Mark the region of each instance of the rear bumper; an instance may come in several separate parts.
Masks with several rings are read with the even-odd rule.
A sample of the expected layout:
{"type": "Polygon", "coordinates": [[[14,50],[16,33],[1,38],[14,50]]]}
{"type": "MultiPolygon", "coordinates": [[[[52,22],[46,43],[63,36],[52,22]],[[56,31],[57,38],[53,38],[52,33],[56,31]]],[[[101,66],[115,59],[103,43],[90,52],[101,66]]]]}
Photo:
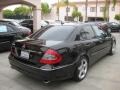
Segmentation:
{"type": "Polygon", "coordinates": [[[17,70],[29,76],[33,77],[42,81],[50,81],[63,80],[69,78],[71,78],[73,76],[75,69],[75,65],[74,64],[68,65],[67,66],[54,69],[48,70],[43,70],[40,68],[35,67],[27,64],[25,64],[17,60],[13,57],[10,55],[9,57],[9,61],[11,65],[12,68],[17,70]]]}

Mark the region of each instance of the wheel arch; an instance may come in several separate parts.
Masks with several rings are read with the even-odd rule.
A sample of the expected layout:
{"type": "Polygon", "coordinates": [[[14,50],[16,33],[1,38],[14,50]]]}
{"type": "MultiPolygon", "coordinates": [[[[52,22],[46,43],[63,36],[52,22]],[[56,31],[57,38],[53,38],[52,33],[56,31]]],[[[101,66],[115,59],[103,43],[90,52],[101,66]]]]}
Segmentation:
{"type": "Polygon", "coordinates": [[[87,58],[88,62],[88,65],[90,61],[89,60],[89,56],[87,54],[83,54],[83,56],[87,58]]]}

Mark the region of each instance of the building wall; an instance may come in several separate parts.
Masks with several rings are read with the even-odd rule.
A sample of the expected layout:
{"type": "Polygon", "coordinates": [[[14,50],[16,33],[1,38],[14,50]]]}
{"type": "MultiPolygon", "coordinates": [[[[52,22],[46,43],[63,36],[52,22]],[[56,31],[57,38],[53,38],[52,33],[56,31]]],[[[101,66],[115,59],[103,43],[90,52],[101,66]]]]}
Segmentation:
{"type": "MultiPolygon", "coordinates": [[[[120,2],[116,4],[118,5],[115,6],[115,11],[113,10],[112,12],[113,4],[112,3],[110,4],[109,13],[110,21],[115,21],[114,16],[116,15],[114,14],[119,14],[120,12],[120,2]]],[[[96,12],[95,11],[93,12],[90,11],[90,8],[93,7],[96,9],[96,4],[95,0],[87,0],[89,1],[88,6],[88,17],[95,17],[96,16],[96,12]]],[[[82,13],[83,19],[84,21],[85,19],[85,0],[80,0],[80,2],[77,2],[76,5],[77,6],[79,11],[82,13]]],[[[97,0],[100,1],[98,3],[97,12],[98,10],[97,15],[97,17],[103,17],[103,12],[100,11],[100,8],[105,6],[105,2],[104,1],[106,0],[97,0]]],[[[66,15],[66,7],[60,7],[60,20],[63,20],[64,22],[64,18],[66,15]]],[[[56,5],[53,5],[54,10],[53,8],[52,13],[52,18],[53,16],[52,20],[54,17],[55,21],[57,18],[57,14],[54,12],[58,12],[56,10],[56,5]]],[[[73,7],[71,6],[69,6],[70,10],[69,15],[70,17],[72,15],[73,7]]]]}

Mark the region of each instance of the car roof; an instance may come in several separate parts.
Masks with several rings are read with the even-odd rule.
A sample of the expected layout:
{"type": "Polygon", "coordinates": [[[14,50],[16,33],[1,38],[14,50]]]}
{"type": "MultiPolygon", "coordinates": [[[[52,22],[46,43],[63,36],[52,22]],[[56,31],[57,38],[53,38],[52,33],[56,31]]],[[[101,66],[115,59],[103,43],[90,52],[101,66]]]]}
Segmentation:
{"type": "Polygon", "coordinates": [[[48,27],[53,26],[74,26],[74,27],[86,25],[97,25],[94,23],[67,23],[63,24],[53,24],[47,25],[48,27]]]}
{"type": "Polygon", "coordinates": [[[12,22],[10,21],[4,20],[0,20],[0,22],[12,22]]]}

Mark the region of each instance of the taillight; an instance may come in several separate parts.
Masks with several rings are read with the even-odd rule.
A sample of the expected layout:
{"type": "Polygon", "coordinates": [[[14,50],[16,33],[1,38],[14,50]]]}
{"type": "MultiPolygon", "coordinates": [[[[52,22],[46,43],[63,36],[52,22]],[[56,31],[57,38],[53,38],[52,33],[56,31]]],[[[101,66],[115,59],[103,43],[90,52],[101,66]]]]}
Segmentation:
{"type": "Polygon", "coordinates": [[[49,49],[48,49],[40,60],[40,63],[45,64],[57,64],[61,62],[62,58],[62,56],[60,54],[53,50],[49,49]]]}

